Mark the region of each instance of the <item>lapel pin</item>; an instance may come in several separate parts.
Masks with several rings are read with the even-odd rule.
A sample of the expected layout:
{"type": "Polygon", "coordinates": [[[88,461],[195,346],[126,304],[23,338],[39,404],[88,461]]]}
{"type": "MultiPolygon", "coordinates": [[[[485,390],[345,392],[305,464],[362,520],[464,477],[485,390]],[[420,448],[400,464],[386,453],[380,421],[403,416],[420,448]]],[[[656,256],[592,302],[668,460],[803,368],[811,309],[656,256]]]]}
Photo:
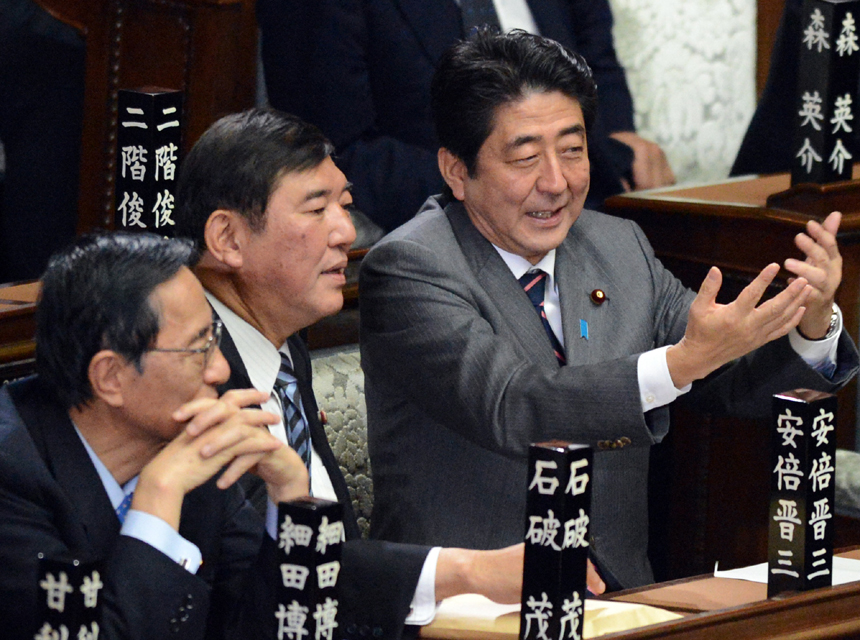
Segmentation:
{"type": "Polygon", "coordinates": [[[589,335],[588,334],[588,322],[582,319],[580,321],[580,337],[588,340],[589,335]]]}
{"type": "Polygon", "coordinates": [[[590,294],[590,299],[595,305],[599,306],[609,299],[608,298],[603,290],[599,289],[594,289],[590,294]]]}

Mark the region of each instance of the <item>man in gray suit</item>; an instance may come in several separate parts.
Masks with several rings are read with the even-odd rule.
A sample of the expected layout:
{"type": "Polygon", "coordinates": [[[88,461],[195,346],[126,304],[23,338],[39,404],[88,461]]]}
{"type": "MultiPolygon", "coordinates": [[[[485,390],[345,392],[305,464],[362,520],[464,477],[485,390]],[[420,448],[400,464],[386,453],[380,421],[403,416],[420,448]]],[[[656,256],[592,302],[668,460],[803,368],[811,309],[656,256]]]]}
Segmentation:
{"type": "Polygon", "coordinates": [[[770,394],[801,386],[834,392],[857,372],[858,357],[833,301],[841,276],[841,259],[835,240],[840,214],[812,223],[795,241],[807,260],[786,259],[785,268],[797,277],[780,294],[765,302],[759,300],[780,269],[775,263],[766,267],[731,305],[716,304],[722,274],[713,267],[696,296],[663,268],[636,224],[582,209],[589,184],[587,134],[595,114],[596,88],[584,59],[552,41],[522,33],[500,36],[481,33],[447,51],[434,77],[432,106],[441,146],[437,159],[449,193],[429,199],[420,214],[371,249],[361,270],[361,339],[375,495],[372,535],[391,540],[493,549],[523,539],[528,444],[557,438],[594,446],[591,552],[609,587],[634,587],[654,580],[647,557],[647,472],[650,446],[668,433],[668,404],[684,392],[698,394],[709,407],[752,416],[768,410],[770,394]]]}

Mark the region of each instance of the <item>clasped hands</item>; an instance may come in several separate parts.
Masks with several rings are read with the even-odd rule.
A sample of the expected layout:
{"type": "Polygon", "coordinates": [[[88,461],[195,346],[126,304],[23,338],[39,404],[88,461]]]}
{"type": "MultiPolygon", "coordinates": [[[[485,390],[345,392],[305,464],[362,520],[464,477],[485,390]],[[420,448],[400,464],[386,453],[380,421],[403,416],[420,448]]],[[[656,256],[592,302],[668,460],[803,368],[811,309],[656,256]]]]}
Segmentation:
{"type": "Polygon", "coordinates": [[[207,481],[224,469],[217,482],[218,488],[227,489],[247,471],[256,474],[266,482],[269,497],[276,503],[301,497],[308,494],[308,475],[304,462],[294,450],[271,435],[266,427],[279,421],[276,415],[250,407],[261,404],[269,398],[268,394],[251,389],[229,391],[219,398],[200,398],[187,403],[175,411],[172,417],[177,423],[185,424],[185,428],[142,469],[131,507],[159,517],[178,530],[182,501],[188,492],[207,481]]]}
{"type": "Polygon", "coordinates": [[[779,272],[779,265],[773,263],[764,268],[731,304],[722,305],[715,301],[723,280],[719,269],[712,267],[691,306],[686,331],[682,340],[667,350],[667,363],[674,385],[679,389],[707,375],[721,366],[773,340],[783,336],[796,327],[806,339],[822,339],[829,330],[832,306],[842,275],[842,259],[837,246],[836,236],[841,220],[840,212],[833,212],[821,223],[809,221],[805,232],[796,235],[795,244],[806,256],[806,260],[786,259],[784,268],[794,275],[785,289],[773,298],[760,304],[761,297],[779,272]]]}

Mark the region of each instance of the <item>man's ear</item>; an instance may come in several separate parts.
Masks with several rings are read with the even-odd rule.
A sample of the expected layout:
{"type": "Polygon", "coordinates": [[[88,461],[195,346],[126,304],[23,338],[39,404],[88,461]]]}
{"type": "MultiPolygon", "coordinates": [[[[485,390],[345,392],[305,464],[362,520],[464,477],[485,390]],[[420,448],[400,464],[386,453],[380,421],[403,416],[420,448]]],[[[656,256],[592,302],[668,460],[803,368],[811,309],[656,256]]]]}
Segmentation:
{"type": "Polygon", "coordinates": [[[122,356],[111,350],[101,350],[91,359],[88,369],[88,377],[94,396],[112,407],[121,407],[124,403],[124,392],[126,385],[130,383],[128,368],[135,366],[127,362],[122,356]]]}
{"type": "Polygon", "coordinates": [[[236,269],[241,268],[243,261],[243,249],[246,245],[246,239],[251,230],[243,216],[234,211],[218,209],[209,216],[204,231],[204,238],[208,252],[219,262],[236,269]]]}
{"type": "Polygon", "coordinates": [[[456,199],[463,201],[465,197],[465,183],[468,178],[468,172],[466,166],[462,160],[447,149],[443,147],[439,149],[437,156],[440,172],[443,178],[451,190],[456,199]]]}

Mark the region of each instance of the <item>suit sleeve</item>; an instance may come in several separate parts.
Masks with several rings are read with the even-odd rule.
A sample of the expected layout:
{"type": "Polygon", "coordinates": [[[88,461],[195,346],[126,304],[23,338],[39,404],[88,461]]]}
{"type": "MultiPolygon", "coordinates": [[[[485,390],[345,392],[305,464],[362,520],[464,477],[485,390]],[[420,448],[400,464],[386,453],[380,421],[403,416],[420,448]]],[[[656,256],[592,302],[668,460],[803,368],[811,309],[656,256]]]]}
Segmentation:
{"type": "MultiPolygon", "coordinates": [[[[595,445],[600,440],[630,437],[637,446],[649,446],[666,433],[667,421],[661,416],[652,432],[642,412],[638,388],[636,353],[619,354],[600,362],[569,365],[551,370],[534,364],[508,332],[503,300],[489,300],[462,263],[415,242],[396,240],[376,246],[363,261],[360,284],[362,312],[362,362],[367,380],[367,393],[386,397],[385,402],[395,405],[401,400],[418,405],[423,413],[475,443],[511,457],[525,456],[530,443],[559,438],[595,445]]],[[[654,257],[640,232],[630,222],[626,228],[626,254],[631,272],[642,274],[639,284],[642,300],[639,311],[642,350],[676,342],[683,334],[691,295],[654,257]]]]}
{"type": "MultiPolygon", "coordinates": [[[[371,77],[376,67],[371,49],[373,36],[361,0],[301,0],[294,2],[279,0],[260,0],[257,6],[259,23],[262,33],[262,54],[269,100],[274,107],[297,115],[317,125],[332,141],[338,152],[336,162],[352,182],[356,205],[384,230],[391,230],[411,218],[428,195],[441,191],[442,181],[438,168],[435,150],[408,143],[381,130],[371,77]]],[[[407,91],[401,84],[415,79],[392,79],[390,91],[407,91]]],[[[404,53],[404,57],[421,54],[417,51],[404,53]]],[[[420,92],[429,94],[428,87],[422,87],[420,92]]],[[[411,61],[403,60],[406,68],[411,61]]]]}

